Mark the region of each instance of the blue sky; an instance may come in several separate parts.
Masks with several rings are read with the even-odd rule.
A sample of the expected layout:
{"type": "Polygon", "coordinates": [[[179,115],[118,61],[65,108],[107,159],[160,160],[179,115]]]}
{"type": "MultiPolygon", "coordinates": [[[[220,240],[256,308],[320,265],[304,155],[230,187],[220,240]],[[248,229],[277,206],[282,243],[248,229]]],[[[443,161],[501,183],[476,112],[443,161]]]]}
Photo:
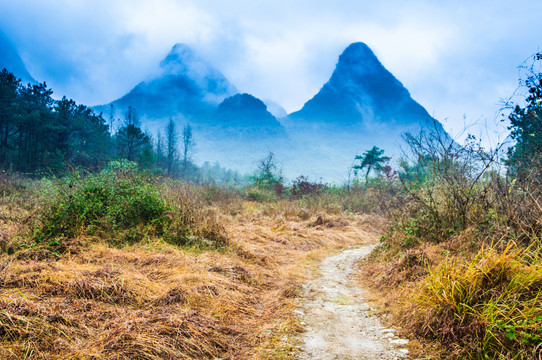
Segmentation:
{"type": "Polygon", "coordinates": [[[462,1],[396,0],[368,1],[352,0],[324,1],[320,0],[282,1],[243,0],[235,1],[213,0],[54,0],[0,0],[0,27],[16,45],[31,74],[40,81],[46,81],[58,96],[66,95],[88,105],[105,103],[121,96],[157,69],[159,62],[176,42],[184,42],[224,73],[240,91],[278,102],[290,112],[297,110],[318,91],[331,75],[339,54],[351,42],[362,41],[368,44],[386,67],[409,89],[413,97],[455,135],[468,123],[488,124],[490,137],[497,139],[495,131],[501,99],[509,97],[518,85],[518,65],[542,47],[542,1],[462,1]]]}

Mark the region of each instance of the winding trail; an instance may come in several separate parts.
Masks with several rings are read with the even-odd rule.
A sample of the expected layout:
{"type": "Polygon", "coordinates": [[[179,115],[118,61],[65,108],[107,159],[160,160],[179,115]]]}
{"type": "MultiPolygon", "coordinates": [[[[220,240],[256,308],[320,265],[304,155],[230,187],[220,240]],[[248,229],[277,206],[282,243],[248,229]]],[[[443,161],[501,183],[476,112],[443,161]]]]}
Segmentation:
{"type": "Polygon", "coordinates": [[[368,255],[373,248],[373,244],[360,247],[347,249],[336,255],[326,258],[320,266],[320,275],[316,278],[309,281],[304,288],[304,296],[300,303],[302,310],[296,310],[307,330],[302,336],[303,344],[300,348],[301,352],[296,356],[300,359],[328,360],[335,359],[357,359],[401,359],[407,357],[408,350],[404,347],[409,341],[395,336],[395,330],[384,327],[369,305],[364,299],[361,291],[351,279],[356,271],[356,262],[368,255]]]}

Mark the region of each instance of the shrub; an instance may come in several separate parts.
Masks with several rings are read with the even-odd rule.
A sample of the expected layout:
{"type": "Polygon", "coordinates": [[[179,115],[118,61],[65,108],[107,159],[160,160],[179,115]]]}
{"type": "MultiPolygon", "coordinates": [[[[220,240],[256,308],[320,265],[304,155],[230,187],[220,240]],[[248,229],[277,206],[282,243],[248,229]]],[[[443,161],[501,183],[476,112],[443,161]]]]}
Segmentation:
{"type": "Polygon", "coordinates": [[[147,226],[147,232],[152,229],[153,233],[162,234],[172,220],[168,215],[168,206],[162,198],[158,187],[148,179],[134,171],[130,171],[115,169],[108,169],[100,173],[83,176],[77,173],[57,183],[55,196],[50,200],[46,209],[40,216],[41,225],[35,235],[38,241],[62,238],[72,238],[86,233],[90,235],[101,233],[105,235],[114,234],[121,230],[147,226]]]}
{"type": "Polygon", "coordinates": [[[209,206],[211,201],[214,202],[221,197],[225,197],[220,201],[229,202],[234,199],[234,193],[224,191],[218,196],[214,191],[210,194],[207,188],[203,188],[199,186],[191,185],[181,181],[170,181],[164,184],[162,191],[162,196],[166,199],[170,209],[171,223],[164,235],[164,239],[170,243],[178,245],[207,246],[215,247],[227,245],[227,239],[225,235],[225,231],[214,208],[209,206]],[[213,192],[215,194],[214,198],[210,198],[213,192]]]}
{"type": "Polygon", "coordinates": [[[323,190],[324,186],[323,184],[310,182],[306,176],[300,176],[292,182],[291,193],[295,198],[300,198],[303,196],[313,194],[319,194],[323,190]]]}
{"type": "Polygon", "coordinates": [[[60,245],[60,241],[84,235],[105,237],[111,241],[129,243],[138,241],[150,236],[162,236],[166,241],[179,245],[192,244],[205,239],[216,245],[225,245],[225,238],[221,228],[213,216],[201,209],[202,205],[187,201],[186,197],[180,199],[172,190],[172,184],[159,184],[156,179],[139,172],[129,163],[114,163],[101,173],[84,176],[76,173],[65,179],[58,181],[45,209],[39,217],[40,224],[35,232],[35,238],[38,242],[49,241],[50,245],[60,245]]]}

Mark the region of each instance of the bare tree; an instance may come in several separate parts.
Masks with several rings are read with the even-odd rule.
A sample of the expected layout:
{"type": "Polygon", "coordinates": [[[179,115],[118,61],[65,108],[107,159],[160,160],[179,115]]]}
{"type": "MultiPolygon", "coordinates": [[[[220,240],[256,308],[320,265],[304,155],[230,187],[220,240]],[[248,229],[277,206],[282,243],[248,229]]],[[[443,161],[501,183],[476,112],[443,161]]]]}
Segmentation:
{"type": "Polygon", "coordinates": [[[115,109],[113,104],[110,105],[109,122],[109,131],[112,135],[114,133],[115,113],[115,109]]]}
{"type": "Polygon", "coordinates": [[[430,132],[421,131],[417,136],[409,133],[403,134],[403,138],[408,147],[409,154],[405,151],[405,157],[411,161],[402,160],[399,178],[404,188],[429,215],[437,226],[448,224],[452,227],[458,227],[463,230],[470,224],[469,217],[473,212],[473,208],[479,200],[485,197],[491,184],[483,181],[483,175],[490,171],[497,170],[502,153],[502,146],[487,150],[483,148],[481,140],[472,135],[468,135],[464,145],[460,145],[443,130],[437,128],[430,132]]]}
{"type": "Polygon", "coordinates": [[[192,129],[189,123],[183,128],[183,135],[182,144],[183,148],[182,161],[182,168],[181,170],[183,179],[185,176],[187,171],[188,165],[191,161],[195,148],[195,143],[193,137],[192,129]]]}
{"type": "Polygon", "coordinates": [[[161,168],[164,164],[164,146],[163,142],[164,142],[163,136],[161,131],[158,131],[156,138],[156,165],[161,168]]]}
{"type": "Polygon", "coordinates": [[[166,164],[167,172],[168,176],[172,176],[175,168],[175,164],[177,160],[178,133],[174,122],[171,117],[166,128],[166,164]]]}

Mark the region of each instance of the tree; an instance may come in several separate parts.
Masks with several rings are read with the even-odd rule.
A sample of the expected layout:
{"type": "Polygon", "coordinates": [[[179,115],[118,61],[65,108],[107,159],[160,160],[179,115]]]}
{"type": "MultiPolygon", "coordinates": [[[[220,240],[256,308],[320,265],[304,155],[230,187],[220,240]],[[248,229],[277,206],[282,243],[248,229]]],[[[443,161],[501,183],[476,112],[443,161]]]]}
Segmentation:
{"type": "Polygon", "coordinates": [[[185,178],[187,170],[195,149],[195,142],[193,138],[192,129],[189,123],[183,128],[183,137],[182,144],[183,148],[182,167],[182,177],[185,178]]]}
{"type": "Polygon", "coordinates": [[[375,146],[371,150],[365,151],[364,155],[356,155],[354,160],[358,160],[361,162],[357,165],[353,165],[352,168],[357,177],[357,171],[360,170],[366,169],[365,180],[367,184],[368,180],[368,177],[372,169],[379,171],[383,169],[385,163],[387,163],[391,158],[383,155],[385,151],[375,146]]]}
{"type": "Polygon", "coordinates": [[[55,102],[54,111],[56,118],[54,130],[51,135],[56,147],[63,156],[63,162],[67,165],[77,164],[89,168],[98,168],[105,163],[109,153],[110,137],[105,121],[101,115],[95,115],[91,109],[83,105],[76,104],[75,102],[64,97],[60,100],[55,102]]]}
{"type": "Polygon", "coordinates": [[[124,126],[119,129],[116,135],[119,156],[130,161],[138,161],[143,151],[150,143],[150,138],[141,130],[135,109],[130,106],[127,112],[124,126]]]}
{"type": "Polygon", "coordinates": [[[109,155],[108,148],[110,138],[105,121],[101,115],[95,115],[90,108],[83,105],[79,105],[65,97],[57,101],[52,98],[52,91],[45,83],[33,85],[29,84],[25,86],[11,73],[4,69],[0,74],[0,166],[29,174],[44,171],[58,173],[65,172],[71,165],[79,165],[89,168],[97,168],[101,166],[109,155]]]}
{"type": "Polygon", "coordinates": [[[164,146],[163,141],[164,143],[162,132],[158,131],[156,139],[156,166],[159,168],[163,168],[165,165],[164,146]]]}
{"type": "Polygon", "coordinates": [[[110,105],[109,120],[109,130],[112,135],[114,132],[115,114],[115,109],[113,104],[110,105]]]}
{"type": "Polygon", "coordinates": [[[16,162],[19,169],[28,172],[48,168],[54,170],[59,170],[62,166],[57,142],[53,135],[61,126],[55,121],[55,117],[52,112],[52,108],[54,101],[51,96],[53,91],[47,87],[46,82],[36,85],[29,84],[19,90],[22,108],[17,122],[18,132],[18,137],[16,146],[18,155],[16,162]]]}
{"type": "MultiPolygon", "coordinates": [[[[171,177],[174,170],[175,165],[177,161],[178,134],[176,128],[176,126],[171,117],[165,129],[166,137],[166,163],[167,175],[171,177]]],[[[183,176],[186,168],[183,160],[183,176]]],[[[184,155],[186,156],[186,152],[184,155]]]]}
{"type": "Polygon", "coordinates": [[[281,171],[276,161],[275,156],[273,152],[269,152],[267,156],[259,161],[258,160],[257,166],[257,170],[255,175],[253,179],[256,185],[260,185],[269,186],[282,182],[281,171]]]}
{"type": "Polygon", "coordinates": [[[509,148],[507,164],[511,173],[520,179],[524,178],[530,174],[534,168],[540,168],[542,163],[542,72],[539,70],[542,65],[542,53],[538,53],[533,56],[533,64],[529,67],[522,67],[529,73],[522,84],[527,90],[526,105],[523,107],[516,105],[513,111],[509,116],[511,136],[516,143],[513,147],[509,148]]]}
{"type": "Polygon", "coordinates": [[[6,167],[7,157],[7,153],[9,145],[9,141],[16,129],[16,118],[19,95],[18,91],[20,86],[21,80],[16,78],[12,73],[5,69],[0,72],[0,164],[6,167]]]}

